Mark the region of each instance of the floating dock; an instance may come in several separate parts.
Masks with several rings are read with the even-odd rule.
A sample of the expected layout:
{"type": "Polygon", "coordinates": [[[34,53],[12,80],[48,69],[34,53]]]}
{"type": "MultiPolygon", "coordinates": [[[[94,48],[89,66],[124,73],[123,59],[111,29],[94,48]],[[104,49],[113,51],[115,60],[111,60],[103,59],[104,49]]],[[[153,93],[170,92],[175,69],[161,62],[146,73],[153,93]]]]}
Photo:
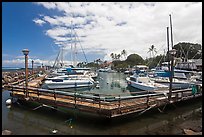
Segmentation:
{"type": "Polygon", "coordinates": [[[40,106],[48,106],[52,108],[62,107],[67,108],[73,108],[81,111],[99,115],[100,116],[111,118],[125,115],[135,113],[141,114],[153,108],[158,108],[164,106],[163,108],[168,104],[170,104],[181,101],[199,97],[202,96],[202,85],[197,85],[195,90],[191,88],[187,89],[177,90],[172,91],[172,95],[170,101],[168,98],[169,91],[158,91],[158,92],[141,95],[132,96],[110,95],[94,93],[82,92],[77,91],[75,92],[69,92],[53,90],[43,89],[28,87],[26,93],[26,89],[24,86],[8,85],[5,87],[11,91],[11,97],[31,102],[35,102],[40,104],[40,106]]]}

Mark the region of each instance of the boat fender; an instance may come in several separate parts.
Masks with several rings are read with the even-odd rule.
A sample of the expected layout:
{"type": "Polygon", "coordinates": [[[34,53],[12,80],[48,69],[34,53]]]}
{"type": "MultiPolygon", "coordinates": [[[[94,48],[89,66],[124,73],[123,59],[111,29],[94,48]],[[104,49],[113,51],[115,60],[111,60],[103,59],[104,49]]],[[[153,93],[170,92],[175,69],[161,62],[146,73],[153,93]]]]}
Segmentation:
{"type": "Polygon", "coordinates": [[[51,131],[53,132],[51,133],[55,134],[59,131],[55,129],[51,131]]]}
{"type": "Polygon", "coordinates": [[[6,105],[11,105],[12,102],[11,99],[7,99],[6,101],[6,105]]]}

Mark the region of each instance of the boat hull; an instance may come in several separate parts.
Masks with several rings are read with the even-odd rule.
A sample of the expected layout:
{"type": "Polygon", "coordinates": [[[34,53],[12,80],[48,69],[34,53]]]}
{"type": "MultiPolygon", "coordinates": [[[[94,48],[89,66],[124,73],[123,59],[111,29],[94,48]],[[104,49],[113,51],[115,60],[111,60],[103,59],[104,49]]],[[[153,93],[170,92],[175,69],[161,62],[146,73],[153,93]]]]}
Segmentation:
{"type": "Polygon", "coordinates": [[[141,83],[131,81],[128,77],[126,80],[127,80],[128,85],[141,90],[150,91],[158,89],[152,86],[141,83]]]}
{"type": "MultiPolygon", "coordinates": [[[[172,89],[184,89],[189,88],[193,85],[189,82],[180,80],[176,80],[174,81],[173,79],[172,84],[172,89]]],[[[155,80],[155,83],[163,84],[164,85],[169,86],[170,83],[169,80],[165,80],[167,79],[163,80],[160,79],[158,80],[159,79],[155,80]]]]}
{"type": "Polygon", "coordinates": [[[88,87],[93,86],[94,84],[93,82],[87,81],[69,81],[65,82],[67,81],[60,82],[56,82],[49,81],[45,82],[45,83],[49,89],[60,89],[73,88],[88,87]]]}

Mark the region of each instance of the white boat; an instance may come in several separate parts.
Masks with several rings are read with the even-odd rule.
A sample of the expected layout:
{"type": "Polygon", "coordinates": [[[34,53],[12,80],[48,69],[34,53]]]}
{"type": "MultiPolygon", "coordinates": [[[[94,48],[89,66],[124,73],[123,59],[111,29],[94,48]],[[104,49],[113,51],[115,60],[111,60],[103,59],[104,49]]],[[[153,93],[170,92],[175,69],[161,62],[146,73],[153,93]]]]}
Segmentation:
{"type": "Polygon", "coordinates": [[[126,78],[128,85],[129,85],[138,89],[144,90],[146,91],[150,91],[164,89],[168,89],[168,86],[162,84],[156,83],[149,78],[146,74],[142,73],[136,74],[135,72],[135,74],[131,76],[126,78]]]}
{"type": "Polygon", "coordinates": [[[67,76],[76,75],[86,75],[90,76],[95,79],[96,77],[97,79],[98,73],[96,72],[90,70],[92,69],[88,68],[74,68],[69,67],[65,68],[60,68],[52,71],[49,76],[51,77],[62,76],[69,75],[67,76]]]}
{"type": "Polygon", "coordinates": [[[69,75],[65,75],[63,76],[59,76],[47,79],[45,82],[45,83],[49,89],[61,89],[72,88],[89,87],[94,85],[94,80],[90,77],[85,75],[81,76],[77,75],[73,75],[67,76],[69,75]]]}
{"type": "MultiPolygon", "coordinates": [[[[177,78],[173,78],[172,81],[172,89],[184,89],[189,88],[193,85],[192,84],[189,80],[185,80],[177,78]]],[[[155,81],[155,83],[163,84],[164,85],[169,86],[170,82],[168,77],[154,77],[156,78],[151,78],[151,80],[155,81]]]]}

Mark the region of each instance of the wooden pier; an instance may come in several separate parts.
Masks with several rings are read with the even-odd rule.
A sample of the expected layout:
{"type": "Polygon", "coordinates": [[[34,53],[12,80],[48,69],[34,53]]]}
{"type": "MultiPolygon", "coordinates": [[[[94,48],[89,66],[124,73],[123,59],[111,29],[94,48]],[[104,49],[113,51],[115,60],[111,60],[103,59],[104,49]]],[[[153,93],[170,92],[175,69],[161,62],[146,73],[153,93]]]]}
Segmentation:
{"type": "Polygon", "coordinates": [[[24,100],[38,103],[42,106],[48,106],[54,108],[60,107],[69,108],[73,108],[82,111],[90,113],[105,117],[111,118],[125,115],[133,113],[139,113],[141,114],[153,108],[158,108],[165,105],[190,99],[195,98],[202,96],[202,85],[197,86],[196,93],[192,88],[172,91],[172,95],[171,100],[168,100],[168,91],[158,91],[158,92],[141,95],[132,96],[110,95],[92,93],[75,91],[77,92],[69,92],[53,90],[43,89],[28,87],[28,95],[26,98],[26,90],[24,86],[19,86],[11,85],[5,87],[11,91],[11,97],[16,98],[20,100],[24,100]]]}

